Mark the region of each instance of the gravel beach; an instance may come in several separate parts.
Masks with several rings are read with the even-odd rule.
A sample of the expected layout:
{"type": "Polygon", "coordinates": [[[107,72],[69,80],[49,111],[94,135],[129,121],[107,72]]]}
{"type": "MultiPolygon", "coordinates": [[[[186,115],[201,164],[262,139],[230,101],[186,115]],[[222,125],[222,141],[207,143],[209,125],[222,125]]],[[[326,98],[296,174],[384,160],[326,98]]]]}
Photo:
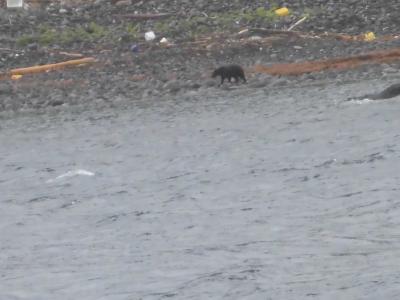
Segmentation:
{"type": "Polygon", "coordinates": [[[0,39],[4,48],[0,49],[0,67],[4,71],[21,67],[65,61],[73,58],[64,54],[77,53],[87,57],[95,57],[98,61],[96,65],[41,74],[26,76],[17,81],[4,80],[0,82],[0,111],[41,110],[57,106],[65,108],[78,104],[96,107],[119,105],[115,103],[162,99],[165,95],[186,93],[213,94],[217,82],[210,79],[212,70],[223,64],[238,63],[247,70],[250,85],[241,88],[268,89],[276,85],[289,88],[294,84],[318,84],[319,80],[343,82],[390,77],[397,73],[398,63],[369,65],[350,70],[318,72],[301,76],[279,77],[251,72],[254,64],[269,65],[286,62],[295,62],[357,55],[376,50],[391,49],[399,46],[400,42],[396,37],[399,21],[400,4],[396,1],[291,1],[271,4],[260,1],[141,1],[116,1],[98,0],[72,6],[55,3],[44,9],[33,9],[21,11],[0,10],[0,23],[3,29],[0,39]],[[260,28],[284,30],[304,16],[308,18],[294,30],[317,36],[327,32],[358,36],[370,31],[375,33],[377,39],[371,42],[342,40],[330,37],[310,38],[286,35],[260,41],[257,34],[249,34],[246,41],[240,40],[236,33],[247,28],[260,28]],[[169,18],[142,20],[132,19],[132,15],[170,13],[169,18]],[[292,14],[285,17],[277,17],[270,14],[274,7],[287,6],[292,14]],[[144,33],[152,29],[156,35],[155,42],[144,42],[144,33]],[[168,48],[157,42],[165,36],[171,44],[168,48]],[[138,52],[131,52],[132,45],[139,45],[138,52]]]}

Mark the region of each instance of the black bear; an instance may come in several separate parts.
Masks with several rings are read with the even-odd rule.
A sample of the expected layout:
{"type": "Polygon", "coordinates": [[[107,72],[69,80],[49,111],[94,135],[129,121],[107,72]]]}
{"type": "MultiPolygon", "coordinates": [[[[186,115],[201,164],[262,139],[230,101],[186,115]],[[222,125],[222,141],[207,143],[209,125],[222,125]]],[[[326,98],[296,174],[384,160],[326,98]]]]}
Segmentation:
{"type": "Polygon", "coordinates": [[[236,83],[239,81],[239,78],[243,80],[244,84],[245,83],[247,82],[245,76],[243,69],[240,65],[230,65],[222,66],[216,69],[212,74],[212,78],[219,76],[221,77],[221,81],[220,85],[222,85],[225,79],[228,79],[229,82],[231,82],[231,78],[234,78],[236,83]]]}

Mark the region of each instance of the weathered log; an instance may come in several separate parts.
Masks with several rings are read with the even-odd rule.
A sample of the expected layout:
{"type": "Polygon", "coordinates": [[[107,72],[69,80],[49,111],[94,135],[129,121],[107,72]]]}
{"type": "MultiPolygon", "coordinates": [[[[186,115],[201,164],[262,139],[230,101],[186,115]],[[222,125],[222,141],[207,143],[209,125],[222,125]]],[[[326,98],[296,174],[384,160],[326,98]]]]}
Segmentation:
{"type": "Polygon", "coordinates": [[[67,61],[59,63],[42,65],[16,69],[11,70],[9,73],[12,75],[23,75],[35,73],[39,73],[54,70],[61,69],[70,66],[74,66],[86,64],[90,63],[94,63],[96,60],[93,58],[82,58],[84,59],[79,59],[67,61]]]}
{"type": "Polygon", "coordinates": [[[289,63],[275,64],[270,66],[256,65],[252,68],[254,72],[263,73],[267,73],[271,75],[299,75],[307,73],[318,72],[330,69],[342,70],[355,68],[361,65],[379,63],[386,63],[397,60],[400,60],[400,47],[388,50],[371,52],[354,56],[312,61],[307,61],[296,63],[289,63]]]}
{"type": "Polygon", "coordinates": [[[4,79],[11,78],[11,76],[16,75],[24,75],[28,74],[41,73],[54,70],[62,69],[68,67],[74,66],[85,65],[89,63],[94,63],[96,62],[95,58],[88,57],[88,58],[79,59],[67,61],[59,63],[42,65],[23,68],[13,69],[7,72],[1,73],[0,74],[0,79],[4,79]]]}

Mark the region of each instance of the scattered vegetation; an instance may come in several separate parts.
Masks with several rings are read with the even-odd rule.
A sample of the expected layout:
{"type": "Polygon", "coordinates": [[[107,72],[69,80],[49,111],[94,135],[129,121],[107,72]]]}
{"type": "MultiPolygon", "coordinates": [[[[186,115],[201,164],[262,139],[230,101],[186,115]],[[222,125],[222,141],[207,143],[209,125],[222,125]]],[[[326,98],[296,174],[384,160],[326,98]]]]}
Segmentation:
{"type": "Polygon", "coordinates": [[[279,6],[272,4],[269,9],[262,7],[250,11],[234,10],[226,12],[210,14],[209,16],[203,15],[193,16],[189,18],[176,20],[175,24],[170,18],[162,20],[155,21],[152,28],[158,35],[173,36],[183,36],[191,38],[214,31],[216,27],[220,30],[227,30],[236,28],[255,22],[262,25],[267,25],[277,21],[279,17],[275,13],[275,11],[279,6]]]}
{"type": "Polygon", "coordinates": [[[128,23],[125,28],[126,32],[130,38],[135,39],[139,38],[140,33],[140,29],[138,24],[128,23]]]}
{"type": "Polygon", "coordinates": [[[209,32],[215,30],[216,27],[224,30],[237,27],[246,25],[250,23],[255,23],[267,25],[276,22],[279,17],[275,14],[275,10],[279,7],[276,5],[272,5],[269,9],[262,7],[249,11],[244,11],[238,10],[220,13],[216,13],[212,14],[208,17],[202,16],[196,16],[186,20],[181,21],[179,24],[182,30],[191,31],[195,31],[198,33],[204,33],[209,32]]]}
{"type": "Polygon", "coordinates": [[[269,9],[267,9],[264,7],[260,7],[254,10],[248,11],[232,11],[213,15],[212,17],[215,18],[216,22],[223,26],[228,26],[233,24],[257,22],[263,24],[271,23],[276,21],[279,17],[275,14],[275,10],[279,7],[273,3],[269,9]]]}
{"type": "Polygon", "coordinates": [[[80,26],[73,28],[68,28],[62,31],[59,31],[50,27],[47,25],[39,25],[37,29],[35,34],[28,35],[24,35],[20,36],[17,40],[17,44],[21,46],[25,46],[31,43],[37,42],[42,45],[59,44],[63,45],[71,43],[80,42],[93,42],[105,37],[111,34],[106,28],[95,23],[92,22],[84,26],[80,26]]]}
{"type": "MultiPolygon", "coordinates": [[[[93,22],[87,24],[74,27],[68,27],[62,30],[53,28],[48,25],[41,25],[37,27],[33,34],[25,34],[20,36],[17,41],[18,45],[25,46],[31,43],[38,43],[42,45],[50,45],[54,44],[65,45],[82,42],[95,42],[103,39],[109,41],[116,41],[118,35],[127,37],[123,41],[134,41],[141,38],[147,28],[152,28],[158,37],[175,37],[196,38],[196,36],[213,32],[217,27],[219,31],[231,30],[235,30],[246,25],[255,23],[261,26],[266,26],[277,21],[280,17],[275,14],[275,10],[279,7],[271,2],[268,8],[262,7],[252,10],[235,10],[207,15],[199,15],[188,18],[180,18],[170,17],[166,19],[156,20],[150,22],[131,22],[123,23],[113,27],[106,27],[93,22]]],[[[303,15],[312,15],[312,11],[305,10],[303,15]]]]}
{"type": "Polygon", "coordinates": [[[29,44],[36,42],[34,41],[36,40],[34,36],[30,35],[24,35],[20,36],[17,40],[17,45],[20,46],[25,46],[29,44]]]}

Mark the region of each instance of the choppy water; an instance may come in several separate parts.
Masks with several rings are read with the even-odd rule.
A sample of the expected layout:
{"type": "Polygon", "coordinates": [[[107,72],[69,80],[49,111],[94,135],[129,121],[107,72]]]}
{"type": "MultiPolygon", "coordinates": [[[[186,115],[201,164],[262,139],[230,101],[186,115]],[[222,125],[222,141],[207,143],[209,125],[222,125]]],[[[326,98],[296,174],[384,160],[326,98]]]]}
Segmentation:
{"type": "Polygon", "coordinates": [[[266,93],[261,90],[249,92],[229,91],[223,96],[175,101],[167,100],[161,104],[122,110],[22,117],[1,121],[0,143],[0,299],[113,299],[385,299],[397,299],[400,295],[400,228],[399,155],[400,102],[397,98],[380,102],[339,102],[351,94],[369,86],[365,83],[360,85],[335,86],[266,93]]]}

